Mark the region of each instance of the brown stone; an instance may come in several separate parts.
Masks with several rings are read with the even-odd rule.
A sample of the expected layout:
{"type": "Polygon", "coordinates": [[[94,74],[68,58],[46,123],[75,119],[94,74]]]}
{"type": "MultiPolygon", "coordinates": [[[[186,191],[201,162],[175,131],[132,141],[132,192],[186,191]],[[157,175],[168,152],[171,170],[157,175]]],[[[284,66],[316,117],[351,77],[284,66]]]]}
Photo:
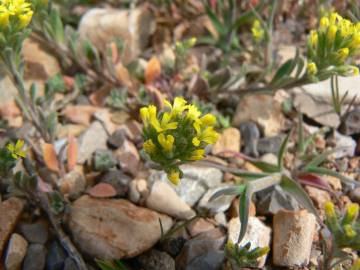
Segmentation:
{"type": "Polygon", "coordinates": [[[238,129],[234,128],[226,128],[220,135],[217,141],[214,145],[212,149],[212,153],[215,155],[221,154],[222,152],[229,151],[238,152],[240,151],[241,139],[240,131],[238,129]]]}
{"type": "Polygon", "coordinates": [[[80,248],[84,252],[94,257],[108,260],[133,257],[140,254],[154,246],[161,236],[160,219],[165,234],[169,230],[172,224],[171,218],[167,216],[145,208],[139,207],[126,200],[120,199],[96,199],[85,195],[75,201],[71,209],[69,220],[69,226],[75,242],[80,248]]]}
{"type": "Polygon", "coordinates": [[[316,219],[314,215],[309,213],[305,210],[295,211],[288,211],[282,210],[275,214],[273,221],[274,238],[273,241],[273,264],[279,266],[291,267],[305,265],[309,264],[312,244],[316,227],[316,219]]]}
{"type": "Polygon", "coordinates": [[[191,236],[194,237],[200,234],[211,230],[215,228],[215,226],[204,218],[199,218],[190,223],[187,227],[188,230],[191,236]]]}
{"type": "Polygon", "coordinates": [[[0,258],[2,254],[5,246],[13,230],[22,211],[24,206],[24,202],[16,197],[12,197],[5,201],[0,204],[0,258]]]}

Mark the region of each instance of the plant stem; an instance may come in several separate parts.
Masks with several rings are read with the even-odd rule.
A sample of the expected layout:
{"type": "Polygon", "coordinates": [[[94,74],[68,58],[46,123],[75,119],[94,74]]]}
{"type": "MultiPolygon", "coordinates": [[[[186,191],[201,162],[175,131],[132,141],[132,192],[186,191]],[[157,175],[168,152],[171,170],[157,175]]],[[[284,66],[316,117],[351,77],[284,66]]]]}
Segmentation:
{"type": "MultiPolygon", "coordinates": [[[[69,237],[66,235],[61,226],[61,222],[60,218],[55,216],[51,209],[51,207],[47,193],[41,191],[37,189],[30,194],[39,205],[46,214],[51,224],[52,225],[59,240],[64,249],[68,252],[69,256],[74,260],[79,270],[87,270],[86,264],[81,255],[76,248],[69,237]]],[[[37,175],[36,175],[29,159],[25,157],[24,162],[24,166],[28,174],[33,177],[36,177],[38,183],[39,180],[37,175]]]]}
{"type": "Polygon", "coordinates": [[[296,87],[302,86],[311,83],[311,82],[307,76],[302,77],[295,80],[284,84],[276,85],[270,85],[262,87],[255,87],[243,89],[237,89],[235,92],[242,96],[250,94],[272,94],[278,90],[281,89],[287,90],[296,87]]]}

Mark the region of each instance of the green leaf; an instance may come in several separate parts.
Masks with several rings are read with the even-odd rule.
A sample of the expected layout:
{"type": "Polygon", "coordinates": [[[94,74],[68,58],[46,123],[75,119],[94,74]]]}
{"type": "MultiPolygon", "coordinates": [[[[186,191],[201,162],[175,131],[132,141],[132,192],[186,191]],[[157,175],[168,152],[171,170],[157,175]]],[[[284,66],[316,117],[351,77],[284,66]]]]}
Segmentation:
{"type": "Polygon", "coordinates": [[[257,192],[280,183],[281,179],[281,174],[272,174],[272,175],[264,177],[254,181],[247,183],[246,187],[240,198],[239,204],[239,215],[241,226],[238,242],[239,244],[245,235],[247,229],[249,214],[250,203],[252,198],[252,195],[257,192]]]}
{"type": "Polygon", "coordinates": [[[263,171],[267,173],[272,173],[279,172],[279,169],[277,165],[272,164],[258,160],[249,160],[249,162],[257,167],[263,171]]]}
{"type": "Polygon", "coordinates": [[[283,168],[284,155],[286,151],[288,142],[291,133],[290,131],[284,139],[279,150],[278,157],[278,167],[277,165],[278,171],[281,171],[283,168]]]}
{"type": "Polygon", "coordinates": [[[220,190],[214,193],[209,200],[210,201],[214,200],[220,196],[225,195],[240,195],[245,191],[246,187],[246,185],[242,184],[244,185],[236,185],[232,187],[227,187],[220,190]]]}
{"type": "Polygon", "coordinates": [[[63,23],[62,23],[60,15],[58,10],[54,9],[53,8],[50,14],[50,20],[53,36],[54,34],[53,38],[59,43],[63,43],[65,39],[63,23]]]}
{"type": "Polygon", "coordinates": [[[217,16],[208,5],[205,5],[205,10],[213,25],[219,34],[219,35],[223,36],[227,34],[226,30],[224,26],[217,17],[217,16]]]}
{"type": "Polygon", "coordinates": [[[318,219],[320,219],[316,209],[308,195],[298,182],[285,175],[283,175],[281,180],[280,185],[282,189],[290,194],[301,204],[310,212],[314,214],[318,219]]]}
{"type": "Polygon", "coordinates": [[[244,13],[242,15],[237,18],[232,27],[232,29],[237,29],[241,26],[245,24],[250,22],[255,16],[255,11],[259,13],[261,13],[263,9],[265,6],[266,1],[264,0],[262,0],[255,8],[244,13]]]}
{"type": "Polygon", "coordinates": [[[338,151],[342,148],[336,148],[331,150],[330,150],[323,153],[319,155],[318,155],[311,160],[304,168],[305,172],[308,168],[312,167],[316,167],[318,166],[326,160],[328,156],[338,151]]]}

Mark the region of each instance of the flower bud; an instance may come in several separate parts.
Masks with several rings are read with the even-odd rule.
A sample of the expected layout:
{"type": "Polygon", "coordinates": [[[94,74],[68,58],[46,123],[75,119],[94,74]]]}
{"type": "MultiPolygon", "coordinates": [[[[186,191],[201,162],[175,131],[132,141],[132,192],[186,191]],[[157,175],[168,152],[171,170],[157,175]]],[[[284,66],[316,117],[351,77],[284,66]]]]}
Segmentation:
{"type": "Polygon", "coordinates": [[[338,27],[334,25],[330,25],[328,29],[327,36],[327,41],[330,43],[334,42],[338,28],[338,27]]]}
{"type": "Polygon", "coordinates": [[[337,56],[338,60],[342,62],[344,62],[347,58],[349,54],[349,49],[347,48],[343,48],[339,50],[338,49],[337,56]]]}
{"type": "Polygon", "coordinates": [[[315,75],[317,72],[318,71],[317,68],[316,64],[314,62],[310,62],[310,64],[309,62],[307,66],[307,70],[309,74],[310,75],[315,75]]]}

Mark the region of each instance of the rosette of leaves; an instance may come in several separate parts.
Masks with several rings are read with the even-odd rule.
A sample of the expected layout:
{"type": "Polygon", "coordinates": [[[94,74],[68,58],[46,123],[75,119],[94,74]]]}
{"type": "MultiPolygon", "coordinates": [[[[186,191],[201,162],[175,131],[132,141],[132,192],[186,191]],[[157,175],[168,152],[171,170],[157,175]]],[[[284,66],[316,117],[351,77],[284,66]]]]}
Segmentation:
{"type": "Polygon", "coordinates": [[[283,142],[278,153],[276,165],[268,163],[247,157],[245,158],[257,167],[263,172],[251,172],[219,165],[212,162],[206,162],[209,166],[213,166],[241,177],[245,181],[243,183],[229,187],[219,191],[212,196],[211,201],[219,196],[234,195],[240,196],[239,205],[239,217],[242,225],[240,231],[238,242],[242,240],[246,232],[248,223],[250,202],[255,193],[275,185],[279,185],[281,189],[295,198],[299,203],[320,220],[317,211],[302,185],[308,185],[327,190],[331,190],[331,188],[326,180],[322,179],[320,175],[330,175],[338,178],[347,185],[356,186],[360,185],[355,181],[348,178],[333,170],[322,167],[322,164],[329,158],[327,157],[339,149],[336,149],[322,153],[307,154],[317,133],[305,138],[303,128],[302,119],[300,116],[299,121],[296,152],[294,164],[291,170],[287,169],[284,165],[284,157],[287,148],[290,132],[286,137],[283,142]]]}
{"type": "MultiPolygon", "coordinates": [[[[336,211],[334,204],[328,201],[325,205],[325,221],[327,228],[322,231],[322,234],[327,251],[324,261],[324,269],[331,269],[347,260],[352,260],[352,256],[342,250],[346,248],[356,251],[360,250],[360,220],[358,219],[359,209],[359,205],[353,203],[347,206],[347,209],[343,213],[336,211]],[[328,232],[331,232],[331,237],[328,237],[328,232]]],[[[358,269],[360,265],[359,262],[355,262],[352,269],[358,269]]]]}
{"type": "Polygon", "coordinates": [[[165,110],[158,112],[156,106],[152,105],[141,108],[140,115],[144,125],[143,130],[143,136],[144,142],[143,146],[144,150],[150,158],[158,167],[166,172],[170,181],[175,184],[179,183],[182,173],[179,167],[181,164],[202,159],[205,154],[205,147],[216,142],[218,135],[214,128],[216,121],[215,116],[210,113],[203,115],[195,105],[189,104],[181,97],[176,97],[172,105],[168,100],[164,100],[165,110]]]}
{"type": "Polygon", "coordinates": [[[263,248],[258,247],[251,249],[251,244],[250,242],[245,245],[242,247],[238,246],[240,245],[236,245],[230,240],[226,243],[225,250],[225,255],[230,261],[233,264],[240,268],[243,267],[256,267],[258,259],[270,251],[270,247],[261,247],[263,248]]]}

